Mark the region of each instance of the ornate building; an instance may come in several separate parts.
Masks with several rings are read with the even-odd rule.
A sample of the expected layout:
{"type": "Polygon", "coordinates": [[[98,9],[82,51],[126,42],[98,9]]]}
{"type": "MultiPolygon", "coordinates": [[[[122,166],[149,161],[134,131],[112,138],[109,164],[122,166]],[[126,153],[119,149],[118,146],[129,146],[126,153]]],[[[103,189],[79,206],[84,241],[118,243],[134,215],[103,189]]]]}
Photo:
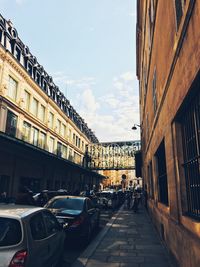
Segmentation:
{"type": "Polygon", "coordinates": [[[11,21],[7,21],[0,15],[0,192],[6,191],[10,195],[16,195],[20,185],[25,185],[36,191],[44,189],[53,189],[66,188],[72,191],[78,188],[83,189],[85,184],[98,184],[102,177],[95,172],[92,172],[86,169],[85,152],[87,145],[91,143],[96,143],[99,141],[91,130],[54,83],[52,79],[31,53],[29,49],[20,39],[16,30],[13,26],[11,21]]]}
{"type": "Polygon", "coordinates": [[[200,266],[200,88],[200,33],[199,29],[200,19],[200,1],[190,0],[173,0],[169,1],[147,0],[137,0],[137,72],[140,88],[140,105],[142,154],[143,160],[142,174],[148,190],[148,209],[161,237],[181,267],[193,267],[200,266]]]}

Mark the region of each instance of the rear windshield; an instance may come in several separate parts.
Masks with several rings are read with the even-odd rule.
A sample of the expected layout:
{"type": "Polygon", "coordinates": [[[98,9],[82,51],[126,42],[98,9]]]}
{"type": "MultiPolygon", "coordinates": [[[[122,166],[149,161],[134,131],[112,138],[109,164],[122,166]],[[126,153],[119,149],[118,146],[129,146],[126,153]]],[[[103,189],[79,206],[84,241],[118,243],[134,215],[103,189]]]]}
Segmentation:
{"type": "Polygon", "coordinates": [[[22,237],[21,225],[20,225],[19,221],[15,219],[7,218],[0,217],[0,247],[7,246],[15,245],[19,243],[21,241],[22,237]]]}
{"type": "Polygon", "coordinates": [[[46,207],[56,209],[60,209],[64,208],[62,209],[75,210],[81,210],[83,209],[84,201],[82,199],[76,198],[77,199],[69,198],[61,198],[57,199],[53,201],[46,207]]]}

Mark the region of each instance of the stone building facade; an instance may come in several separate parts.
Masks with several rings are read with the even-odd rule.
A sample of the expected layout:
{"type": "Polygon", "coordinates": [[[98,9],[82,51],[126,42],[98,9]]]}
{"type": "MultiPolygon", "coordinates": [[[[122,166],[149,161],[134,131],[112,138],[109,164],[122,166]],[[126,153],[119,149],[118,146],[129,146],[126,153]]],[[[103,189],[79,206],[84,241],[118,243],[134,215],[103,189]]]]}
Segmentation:
{"type": "Polygon", "coordinates": [[[43,189],[53,189],[66,188],[71,191],[78,189],[83,190],[85,184],[91,185],[96,184],[97,186],[103,177],[85,168],[86,164],[85,152],[88,144],[99,141],[85,122],[71,105],[69,101],[58,88],[43,67],[31,53],[29,49],[20,39],[16,30],[11,22],[0,16],[0,193],[5,191],[10,195],[15,196],[19,189],[19,185],[25,185],[34,191],[39,191],[43,189]]]}
{"type": "Polygon", "coordinates": [[[148,191],[148,205],[149,213],[168,249],[174,256],[181,267],[195,267],[200,266],[200,66],[200,33],[199,29],[200,19],[200,1],[190,0],[173,0],[169,1],[149,0],[137,0],[137,75],[139,80],[142,154],[143,160],[142,174],[148,191]]]}

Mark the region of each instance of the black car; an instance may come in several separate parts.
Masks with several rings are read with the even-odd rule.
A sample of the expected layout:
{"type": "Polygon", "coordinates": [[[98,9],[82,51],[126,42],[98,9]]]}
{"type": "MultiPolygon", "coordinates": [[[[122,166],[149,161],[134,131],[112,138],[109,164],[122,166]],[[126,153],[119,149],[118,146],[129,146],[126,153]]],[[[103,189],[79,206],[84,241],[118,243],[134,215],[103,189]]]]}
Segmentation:
{"type": "Polygon", "coordinates": [[[55,215],[60,223],[64,226],[66,234],[66,238],[70,238],[77,239],[84,243],[88,243],[91,237],[93,231],[99,227],[100,215],[100,210],[96,207],[94,205],[90,199],[86,197],[68,196],[58,196],[51,199],[45,206],[47,208],[55,215]]]}

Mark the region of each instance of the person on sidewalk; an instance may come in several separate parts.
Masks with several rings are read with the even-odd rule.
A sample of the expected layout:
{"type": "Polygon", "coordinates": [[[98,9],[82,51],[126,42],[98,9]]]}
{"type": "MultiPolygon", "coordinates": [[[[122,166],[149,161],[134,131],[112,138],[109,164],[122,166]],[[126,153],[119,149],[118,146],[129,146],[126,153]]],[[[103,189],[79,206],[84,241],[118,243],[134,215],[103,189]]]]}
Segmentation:
{"type": "Polygon", "coordinates": [[[130,209],[131,199],[131,192],[127,190],[125,194],[125,207],[126,209],[130,209]]]}
{"type": "Polygon", "coordinates": [[[138,193],[137,189],[135,189],[133,195],[133,204],[132,208],[134,212],[138,212],[138,207],[140,200],[141,196],[139,192],[138,193]]]}

